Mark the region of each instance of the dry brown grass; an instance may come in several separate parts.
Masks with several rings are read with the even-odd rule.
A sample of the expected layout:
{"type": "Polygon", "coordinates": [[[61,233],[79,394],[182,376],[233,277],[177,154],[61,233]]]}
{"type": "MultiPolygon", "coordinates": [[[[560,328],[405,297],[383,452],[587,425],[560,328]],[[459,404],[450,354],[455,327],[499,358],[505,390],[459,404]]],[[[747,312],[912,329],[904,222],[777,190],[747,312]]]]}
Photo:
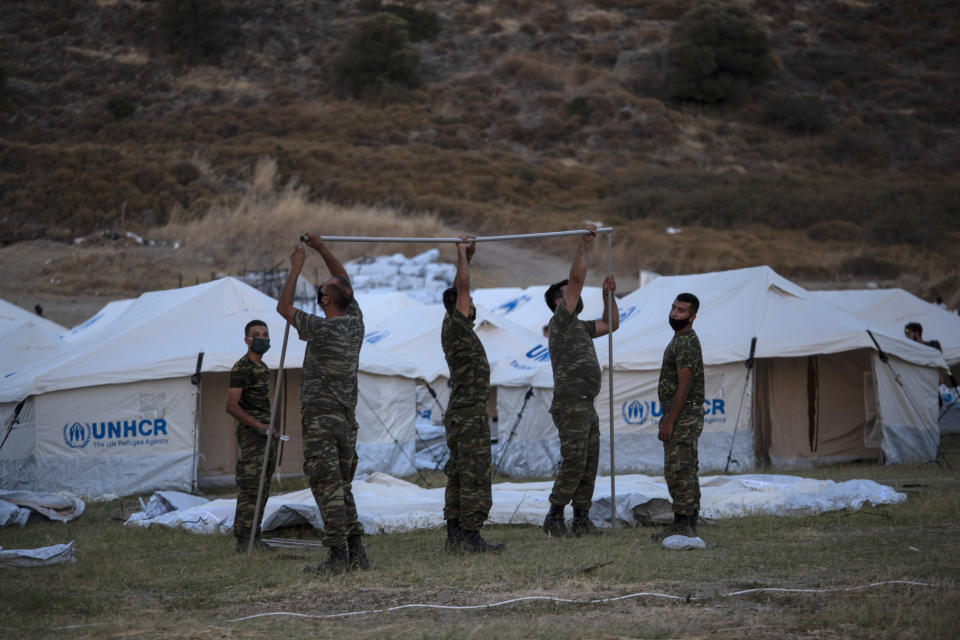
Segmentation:
{"type": "MultiPolygon", "coordinates": [[[[378,236],[450,237],[456,234],[434,214],[426,213],[405,217],[388,208],[359,206],[347,207],[325,202],[312,201],[307,187],[292,179],[281,185],[276,159],[263,157],[256,162],[246,193],[232,206],[215,206],[199,219],[176,218],[158,231],[158,235],[170,242],[179,241],[186,252],[205,256],[216,268],[227,269],[243,266],[258,267],[283,263],[302,232],[313,232],[329,235],[378,236]]],[[[343,261],[365,254],[370,255],[398,251],[397,245],[365,244],[343,244],[336,252],[343,261]]],[[[419,245],[405,245],[405,251],[420,251],[426,248],[419,245]]]]}

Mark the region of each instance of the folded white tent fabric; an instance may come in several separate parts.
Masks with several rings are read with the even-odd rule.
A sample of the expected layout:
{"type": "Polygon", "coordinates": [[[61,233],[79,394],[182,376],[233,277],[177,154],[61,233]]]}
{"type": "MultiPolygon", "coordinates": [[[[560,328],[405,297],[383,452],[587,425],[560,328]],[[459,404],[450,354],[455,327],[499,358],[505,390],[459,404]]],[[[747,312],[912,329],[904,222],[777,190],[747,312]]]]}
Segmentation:
{"type": "Polygon", "coordinates": [[[0,527],[12,526],[15,525],[22,528],[27,524],[31,511],[26,508],[22,508],[9,502],[0,499],[0,527]]]}
{"type": "Polygon", "coordinates": [[[61,522],[68,522],[79,517],[84,512],[85,506],[84,501],[73,495],[59,493],[27,491],[0,491],[0,500],[23,508],[27,508],[49,519],[61,522]]]}
{"type": "Polygon", "coordinates": [[[33,549],[4,549],[0,546],[0,568],[31,567],[47,566],[66,563],[75,563],[73,540],[68,543],[33,549]]]}
{"type": "MultiPolygon", "coordinates": [[[[739,475],[702,477],[702,517],[715,519],[759,515],[794,516],[841,509],[859,509],[865,504],[892,504],[906,500],[906,495],[869,480],[839,482],[778,475],[739,475]]],[[[391,533],[443,526],[444,488],[426,489],[385,474],[376,473],[366,479],[354,481],[353,491],[361,521],[367,533],[391,533]]],[[[488,521],[497,524],[521,524],[540,525],[548,509],[552,481],[522,483],[500,483],[493,485],[493,504],[488,521]]],[[[154,524],[183,528],[198,533],[226,533],[232,530],[235,500],[220,499],[179,511],[173,511],[151,518],[142,513],[134,514],[125,524],[143,526],[154,524]]],[[[269,498],[264,513],[263,530],[267,531],[290,525],[307,523],[319,530],[323,526],[310,490],[303,490],[269,498]]],[[[633,508],[654,499],[670,499],[663,477],[630,475],[618,477],[617,516],[621,522],[634,526],[633,508]]],[[[602,489],[610,485],[598,477],[591,517],[598,526],[609,522],[609,494],[602,489]]]]}

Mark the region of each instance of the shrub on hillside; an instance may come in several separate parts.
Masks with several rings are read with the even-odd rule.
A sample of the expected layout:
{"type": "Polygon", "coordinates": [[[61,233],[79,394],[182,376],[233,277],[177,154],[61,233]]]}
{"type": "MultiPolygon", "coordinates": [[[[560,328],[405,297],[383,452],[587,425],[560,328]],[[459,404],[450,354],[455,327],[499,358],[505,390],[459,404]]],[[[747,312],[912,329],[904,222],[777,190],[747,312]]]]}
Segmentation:
{"type": "Polygon", "coordinates": [[[379,7],[378,11],[392,14],[406,21],[409,38],[411,42],[432,41],[440,34],[441,26],[439,16],[433,11],[405,5],[393,4],[384,4],[379,7]]]}
{"type": "Polygon", "coordinates": [[[420,63],[419,52],[410,44],[406,21],[391,14],[379,13],[359,21],[349,38],[335,64],[335,75],[337,84],[346,89],[357,98],[366,95],[382,95],[384,91],[394,87],[414,88],[420,84],[419,67],[420,63]]]}
{"type": "Polygon", "coordinates": [[[170,49],[184,55],[188,60],[193,61],[219,53],[225,48],[225,35],[223,24],[225,13],[223,0],[161,0],[159,18],[161,31],[170,49]]]}
{"type": "Polygon", "coordinates": [[[131,116],[136,110],[136,106],[130,98],[120,95],[110,97],[106,104],[106,108],[118,119],[122,119],[131,116]]]}
{"type": "Polygon", "coordinates": [[[666,54],[664,74],[665,84],[674,99],[707,103],[719,103],[738,96],[749,86],[761,83],[771,75],[773,68],[769,38],[757,20],[743,6],[710,1],[699,5],[683,16],[672,31],[666,54]]]}
{"type": "Polygon", "coordinates": [[[766,120],[792,133],[804,134],[819,133],[825,131],[829,125],[829,120],[826,110],[820,98],[814,95],[789,96],[783,95],[777,95],[766,98],[764,106],[766,120]]]}

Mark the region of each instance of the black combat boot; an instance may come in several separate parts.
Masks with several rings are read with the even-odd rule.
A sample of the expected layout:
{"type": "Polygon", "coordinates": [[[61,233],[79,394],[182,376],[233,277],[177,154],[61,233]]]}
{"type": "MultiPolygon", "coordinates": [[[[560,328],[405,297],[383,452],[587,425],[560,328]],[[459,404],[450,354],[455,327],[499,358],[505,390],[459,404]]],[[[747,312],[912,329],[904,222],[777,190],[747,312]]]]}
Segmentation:
{"type": "Polygon", "coordinates": [[[571,532],[574,536],[579,537],[583,535],[603,535],[604,532],[593,524],[589,517],[589,509],[581,509],[573,508],[574,516],[571,527],[571,532]]]}
{"type": "Polygon", "coordinates": [[[362,543],[362,538],[360,534],[348,535],[348,550],[351,570],[355,570],[359,569],[364,570],[370,569],[370,563],[366,554],[364,545],[362,543]]]}
{"type": "Polygon", "coordinates": [[[325,562],[317,565],[309,565],[304,568],[304,573],[311,573],[319,575],[337,575],[349,571],[351,568],[349,551],[346,545],[338,547],[330,547],[329,556],[325,562]]]}
{"type": "Polygon", "coordinates": [[[675,535],[680,535],[688,537],[695,537],[691,529],[690,524],[691,516],[675,513],[673,522],[661,531],[651,534],[651,539],[655,541],[661,541],[666,538],[675,535]]]}
{"type": "Polygon", "coordinates": [[[479,531],[469,531],[463,530],[462,550],[469,552],[498,552],[505,549],[504,543],[489,543],[480,535],[479,531]]]}
{"type": "Polygon", "coordinates": [[[450,519],[446,521],[447,531],[447,535],[445,543],[445,548],[447,551],[458,552],[462,550],[463,538],[463,531],[462,531],[459,519],[450,519]]]}
{"type": "Polygon", "coordinates": [[[550,510],[545,519],[542,527],[548,537],[567,537],[568,533],[564,520],[564,505],[557,505],[551,504],[550,510]]]}
{"type": "Polygon", "coordinates": [[[691,532],[691,537],[698,537],[698,520],[699,512],[694,510],[693,516],[689,516],[689,525],[691,532]]]}

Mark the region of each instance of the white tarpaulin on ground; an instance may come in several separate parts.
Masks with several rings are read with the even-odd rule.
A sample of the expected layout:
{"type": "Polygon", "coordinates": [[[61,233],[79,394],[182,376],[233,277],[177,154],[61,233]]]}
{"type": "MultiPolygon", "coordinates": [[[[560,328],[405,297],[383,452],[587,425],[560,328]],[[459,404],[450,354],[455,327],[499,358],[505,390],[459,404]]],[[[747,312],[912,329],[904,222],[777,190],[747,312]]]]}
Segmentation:
{"type": "MultiPolygon", "coordinates": [[[[866,504],[890,504],[905,501],[906,495],[869,480],[838,482],[777,475],[702,476],[701,516],[714,519],[759,515],[794,516],[848,508],[857,509],[866,504]]],[[[443,526],[444,488],[426,489],[385,474],[378,473],[353,483],[353,491],[361,521],[367,533],[391,533],[443,526]]],[[[540,525],[549,508],[550,481],[522,483],[500,483],[493,485],[493,505],[487,522],[498,524],[521,524],[540,525]]],[[[127,525],[149,526],[153,524],[184,528],[197,533],[227,533],[232,531],[236,500],[220,499],[197,506],[152,517],[140,512],[128,518],[127,525]]],[[[264,510],[263,530],[267,531],[286,526],[307,523],[320,530],[322,522],[310,490],[306,490],[270,497],[264,510]]],[[[617,516],[623,523],[634,524],[633,508],[655,499],[670,499],[664,478],[639,475],[617,477],[617,516]]],[[[600,526],[609,515],[609,479],[600,477],[597,481],[591,518],[600,526]]]]}
{"type": "Polygon", "coordinates": [[[73,541],[68,543],[33,549],[4,549],[0,546],[0,568],[29,567],[34,567],[76,562],[74,555],[73,541]]]}

